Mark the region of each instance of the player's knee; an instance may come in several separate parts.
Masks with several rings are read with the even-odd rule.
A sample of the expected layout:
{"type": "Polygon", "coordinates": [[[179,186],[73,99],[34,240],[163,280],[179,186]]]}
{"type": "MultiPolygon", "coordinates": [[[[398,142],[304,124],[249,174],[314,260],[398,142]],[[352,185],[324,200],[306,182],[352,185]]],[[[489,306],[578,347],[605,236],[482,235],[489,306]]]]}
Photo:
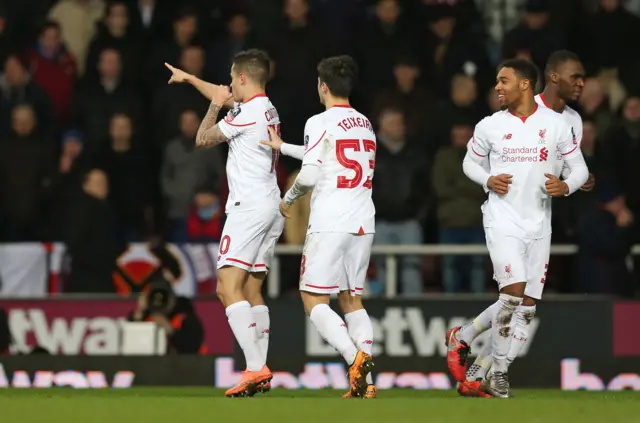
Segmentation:
{"type": "Polygon", "coordinates": [[[536,305],[536,300],[528,296],[525,296],[522,303],[523,306],[531,307],[536,305]]]}
{"type": "Polygon", "coordinates": [[[509,295],[515,297],[522,298],[525,296],[524,294],[526,286],[526,282],[519,282],[503,287],[500,291],[500,293],[509,295]]]}
{"type": "Polygon", "coordinates": [[[266,273],[262,272],[260,273],[251,273],[248,278],[247,282],[244,287],[244,294],[245,298],[249,301],[252,306],[260,305],[264,305],[264,300],[262,296],[262,287],[264,279],[265,279],[266,273]]]}
{"type": "Polygon", "coordinates": [[[244,299],[243,291],[244,279],[242,269],[230,267],[224,267],[218,270],[218,279],[216,289],[216,293],[218,297],[225,306],[240,301],[244,299]]]}
{"type": "Polygon", "coordinates": [[[330,296],[325,294],[320,294],[303,291],[300,291],[306,315],[310,316],[312,311],[314,307],[320,304],[329,304],[330,296]]]}
{"type": "Polygon", "coordinates": [[[338,299],[339,307],[344,314],[346,314],[354,312],[364,308],[362,302],[361,296],[354,296],[350,295],[349,291],[343,291],[339,293],[338,299]]]}

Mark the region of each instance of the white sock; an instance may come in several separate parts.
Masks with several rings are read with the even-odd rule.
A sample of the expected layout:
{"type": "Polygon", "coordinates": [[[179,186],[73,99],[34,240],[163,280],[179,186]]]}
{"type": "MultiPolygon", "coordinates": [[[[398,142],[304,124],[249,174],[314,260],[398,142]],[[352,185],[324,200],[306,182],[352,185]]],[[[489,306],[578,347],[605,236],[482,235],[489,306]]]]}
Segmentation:
{"type": "Polygon", "coordinates": [[[493,371],[497,372],[506,372],[508,368],[507,363],[507,355],[509,351],[512,338],[512,331],[511,322],[516,310],[524,299],[505,294],[500,294],[499,299],[500,307],[494,317],[492,324],[493,371]]]}
{"type": "Polygon", "coordinates": [[[252,371],[260,371],[265,364],[256,341],[256,323],[252,312],[250,303],[247,301],[240,301],[227,307],[225,311],[231,328],[237,341],[243,350],[247,366],[247,370],[252,371]]]}
{"type": "MultiPolygon", "coordinates": [[[[365,309],[361,309],[344,315],[349,335],[351,339],[358,348],[367,354],[372,355],[373,339],[373,329],[371,321],[365,309]]],[[[371,373],[368,373],[366,377],[366,381],[368,385],[373,385],[373,378],[371,373]]]]}
{"type": "Polygon", "coordinates": [[[465,325],[456,333],[457,340],[464,341],[469,345],[474,341],[476,337],[490,328],[491,328],[493,318],[495,314],[500,307],[500,302],[498,301],[487,308],[472,321],[465,325]]]}
{"type": "Polygon", "coordinates": [[[251,308],[256,324],[257,344],[265,364],[267,360],[270,332],[270,321],[269,310],[266,305],[258,305],[251,308]]]}
{"type": "Polygon", "coordinates": [[[492,344],[491,339],[488,339],[482,349],[480,354],[476,358],[474,362],[467,371],[466,376],[466,381],[475,381],[479,379],[484,379],[486,375],[492,366],[493,362],[492,351],[492,344]]]}
{"type": "Polygon", "coordinates": [[[309,318],[322,337],[343,356],[347,364],[351,365],[355,360],[358,350],[349,336],[345,322],[326,304],[319,304],[312,308],[309,318]]]}
{"type": "Polygon", "coordinates": [[[515,324],[509,351],[507,357],[507,364],[510,365],[518,355],[521,349],[527,341],[531,322],[535,316],[536,306],[526,306],[520,305],[517,309],[514,315],[515,324]]]}

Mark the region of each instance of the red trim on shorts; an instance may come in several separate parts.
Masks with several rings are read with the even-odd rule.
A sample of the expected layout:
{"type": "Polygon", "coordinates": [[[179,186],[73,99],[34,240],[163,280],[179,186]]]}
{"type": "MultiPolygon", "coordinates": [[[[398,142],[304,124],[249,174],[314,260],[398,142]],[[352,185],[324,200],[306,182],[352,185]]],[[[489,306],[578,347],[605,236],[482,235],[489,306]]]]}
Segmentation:
{"type": "Polygon", "coordinates": [[[305,286],[316,289],[335,289],[340,287],[338,286],[327,286],[329,287],[318,286],[307,284],[305,284],[305,286]]]}
{"type": "Polygon", "coordinates": [[[357,288],[356,286],[355,290],[351,290],[351,292],[362,291],[363,291],[363,288],[357,288]]]}
{"type": "Polygon", "coordinates": [[[269,267],[265,265],[267,264],[257,264],[252,267],[257,268],[266,268],[268,271],[269,267]]]}
{"type": "Polygon", "coordinates": [[[307,154],[309,152],[319,144],[322,140],[326,133],[326,130],[325,130],[318,140],[312,147],[307,150],[306,150],[304,154],[307,154]]]}
{"type": "Polygon", "coordinates": [[[252,267],[252,265],[246,262],[242,261],[238,259],[232,258],[226,258],[225,261],[227,261],[237,263],[250,267],[252,267]]]}
{"type": "Polygon", "coordinates": [[[228,125],[235,127],[243,127],[250,126],[256,124],[256,122],[253,122],[245,124],[235,124],[225,121],[228,125]]]}

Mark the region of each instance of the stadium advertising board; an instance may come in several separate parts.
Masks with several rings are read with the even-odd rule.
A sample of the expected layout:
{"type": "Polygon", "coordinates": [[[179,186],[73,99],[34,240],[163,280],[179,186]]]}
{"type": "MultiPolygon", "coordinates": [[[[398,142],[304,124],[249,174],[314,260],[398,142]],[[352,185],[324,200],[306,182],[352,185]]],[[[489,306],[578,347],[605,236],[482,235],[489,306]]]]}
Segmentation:
{"type": "MultiPolygon", "coordinates": [[[[0,388],[40,388],[69,387],[81,389],[100,389],[111,388],[124,389],[136,386],[195,386],[227,388],[236,383],[240,377],[240,363],[231,357],[201,356],[136,357],[110,356],[33,356],[8,356],[0,359],[0,388]]],[[[515,362],[510,372],[512,383],[519,388],[560,388],[564,390],[589,390],[593,391],[630,389],[640,391],[640,359],[634,358],[596,360],[575,358],[539,360],[525,357],[515,362]]],[[[295,363],[277,358],[269,362],[274,372],[273,387],[288,389],[317,389],[330,388],[342,390],[348,389],[345,364],[339,361],[295,363]]],[[[377,363],[378,371],[374,372],[374,381],[380,390],[393,388],[432,389],[451,389],[456,385],[446,374],[446,363],[441,359],[430,358],[422,360],[419,367],[403,372],[389,371],[390,362],[381,358],[377,363]]]]}

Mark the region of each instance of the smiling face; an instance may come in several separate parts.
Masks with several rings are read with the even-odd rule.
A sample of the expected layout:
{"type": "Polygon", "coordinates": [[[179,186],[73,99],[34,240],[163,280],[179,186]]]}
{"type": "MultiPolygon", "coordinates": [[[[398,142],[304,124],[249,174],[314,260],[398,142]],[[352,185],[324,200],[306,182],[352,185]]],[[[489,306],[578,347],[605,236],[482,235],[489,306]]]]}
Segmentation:
{"type": "Polygon", "coordinates": [[[522,97],[523,93],[529,88],[531,83],[529,80],[520,78],[513,68],[503,67],[500,70],[497,76],[495,90],[498,96],[498,100],[501,108],[506,108],[518,103],[522,97]]]}

